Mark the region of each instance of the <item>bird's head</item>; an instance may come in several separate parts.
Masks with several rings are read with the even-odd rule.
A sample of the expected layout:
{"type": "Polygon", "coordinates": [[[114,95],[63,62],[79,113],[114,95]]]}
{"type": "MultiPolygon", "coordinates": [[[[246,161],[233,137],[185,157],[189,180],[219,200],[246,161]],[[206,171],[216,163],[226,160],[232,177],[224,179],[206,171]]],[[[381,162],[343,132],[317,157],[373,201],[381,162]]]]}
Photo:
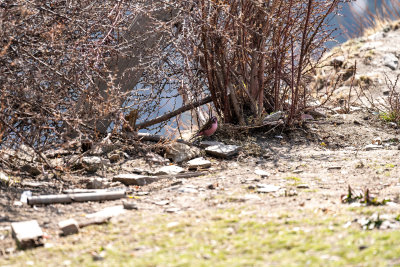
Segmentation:
{"type": "Polygon", "coordinates": [[[210,120],[213,122],[211,123],[216,123],[218,121],[216,116],[212,116],[210,120]]]}

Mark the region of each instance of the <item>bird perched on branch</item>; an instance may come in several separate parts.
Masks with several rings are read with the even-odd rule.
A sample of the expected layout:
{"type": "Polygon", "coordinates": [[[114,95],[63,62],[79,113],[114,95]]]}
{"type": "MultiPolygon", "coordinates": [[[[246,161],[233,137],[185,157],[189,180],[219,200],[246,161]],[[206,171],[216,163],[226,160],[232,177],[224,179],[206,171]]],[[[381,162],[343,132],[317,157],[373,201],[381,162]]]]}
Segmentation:
{"type": "Polygon", "coordinates": [[[198,136],[210,136],[213,134],[214,134],[218,127],[218,122],[217,117],[213,116],[212,116],[207,123],[204,124],[197,133],[197,134],[192,137],[191,139],[192,139],[198,136]]]}

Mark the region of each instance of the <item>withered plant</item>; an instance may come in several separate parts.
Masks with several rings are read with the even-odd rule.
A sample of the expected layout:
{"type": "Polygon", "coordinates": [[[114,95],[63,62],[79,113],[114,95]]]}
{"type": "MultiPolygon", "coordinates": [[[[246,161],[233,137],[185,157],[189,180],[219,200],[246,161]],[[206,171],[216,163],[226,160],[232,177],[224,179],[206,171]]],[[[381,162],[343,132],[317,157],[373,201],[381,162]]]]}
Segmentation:
{"type": "MultiPolygon", "coordinates": [[[[310,94],[307,84],[321,55],[325,50],[324,42],[331,40],[333,28],[328,25],[342,0],[321,1],[279,0],[202,0],[180,1],[145,0],[137,1],[104,1],[56,0],[43,2],[38,0],[0,1],[0,136],[2,149],[17,149],[22,143],[34,150],[46,162],[42,152],[61,145],[76,137],[95,139],[125,131],[134,131],[167,121],[188,110],[195,110],[206,103],[212,102],[213,108],[224,122],[243,125],[253,125],[259,123],[266,114],[280,110],[288,112],[287,123],[293,123],[301,112],[308,108],[307,104],[310,94]]],[[[195,112],[199,118],[205,118],[201,113],[195,112]]]]}
{"type": "MultiPolygon", "coordinates": [[[[188,70],[196,69],[196,76],[201,77],[205,84],[196,95],[203,93],[211,95],[215,108],[219,115],[226,122],[244,125],[258,123],[265,114],[280,110],[289,112],[287,123],[291,123],[296,119],[300,112],[307,108],[307,101],[311,95],[308,86],[309,77],[313,74],[316,63],[325,50],[324,44],[331,39],[333,30],[329,25],[329,21],[336,12],[341,1],[301,1],[297,0],[287,1],[256,1],[252,0],[230,1],[192,1],[182,13],[181,32],[181,48],[185,51],[184,55],[188,70]]],[[[187,94],[193,94],[193,86],[186,86],[192,90],[187,94]]]]}

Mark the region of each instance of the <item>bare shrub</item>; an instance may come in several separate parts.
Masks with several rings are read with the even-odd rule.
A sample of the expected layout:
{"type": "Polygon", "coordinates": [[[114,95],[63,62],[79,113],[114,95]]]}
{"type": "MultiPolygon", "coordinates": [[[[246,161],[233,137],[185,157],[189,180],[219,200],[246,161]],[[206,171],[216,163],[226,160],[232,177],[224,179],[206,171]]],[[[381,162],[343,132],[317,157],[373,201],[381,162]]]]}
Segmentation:
{"type": "Polygon", "coordinates": [[[204,1],[194,1],[180,8],[182,21],[179,26],[181,33],[177,47],[187,71],[184,81],[196,81],[196,84],[189,83],[185,94],[197,96],[203,94],[212,96],[214,106],[219,115],[226,122],[253,125],[259,123],[266,113],[280,110],[289,111],[287,123],[292,123],[302,110],[306,109],[310,94],[307,84],[317,62],[325,50],[325,42],[331,40],[333,29],[328,27],[328,20],[336,12],[340,1],[255,1],[251,0],[235,1],[204,1]]]}
{"type": "MultiPolygon", "coordinates": [[[[211,101],[214,109],[225,122],[244,125],[258,124],[267,113],[283,109],[289,114],[287,123],[292,123],[302,110],[306,109],[310,94],[307,84],[309,76],[313,74],[315,64],[325,50],[324,43],[329,40],[334,29],[328,27],[328,21],[335,13],[341,0],[327,1],[277,1],[234,0],[158,1],[153,0],[131,1],[68,1],[58,0],[46,1],[5,1],[0,4],[0,128],[1,148],[15,148],[23,143],[39,154],[47,149],[59,146],[75,136],[86,137],[96,140],[108,133],[115,134],[124,129],[135,130],[166,121],[183,112],[211,101]],[[169,116],[163,114],[178,109],[169,116]]],[[[198,118],[202,119],[206,116],[197,109],[198,118]]]]}

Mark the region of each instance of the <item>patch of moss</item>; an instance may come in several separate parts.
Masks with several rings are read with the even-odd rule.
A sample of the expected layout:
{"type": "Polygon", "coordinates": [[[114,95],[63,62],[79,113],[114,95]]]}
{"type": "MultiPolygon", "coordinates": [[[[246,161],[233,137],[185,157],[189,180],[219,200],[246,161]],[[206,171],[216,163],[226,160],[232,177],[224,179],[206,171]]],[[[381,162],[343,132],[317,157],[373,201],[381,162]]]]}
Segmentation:
{"type": "Polygon", "coordinates": [[[380,113],[380,119],[381,119],[386,122],[389,122],[400,123],[400,110],[392,110],[388,112],[384,112],[380,113]]]}

